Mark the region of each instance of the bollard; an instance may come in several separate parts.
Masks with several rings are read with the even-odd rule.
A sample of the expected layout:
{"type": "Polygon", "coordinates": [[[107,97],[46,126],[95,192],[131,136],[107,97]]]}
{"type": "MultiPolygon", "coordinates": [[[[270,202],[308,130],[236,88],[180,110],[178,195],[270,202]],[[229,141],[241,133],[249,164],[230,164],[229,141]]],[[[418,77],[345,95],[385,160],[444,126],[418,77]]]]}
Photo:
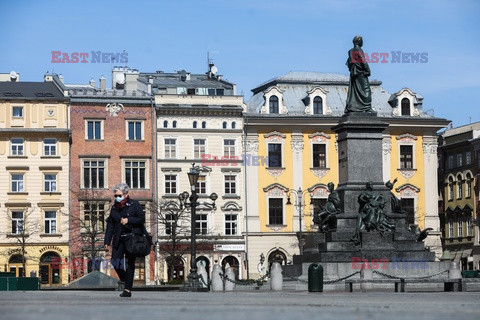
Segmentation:
{"type": "Polygon", "coordinates": [[[460,271],[458,263],[454,261],[453,260],[450,264],[448,276],[449,279],[460,279],[462,278],[461,271],[460,271]]]}
{"type": "Polygon", "coordinates": [[[317,263],[313,263],[309,266],[308,271],[308,291],[311,292],[323,292],[323,266],[317,263]]]}
{"type": "Polygon", "coordinates": [[[283,277],[281,265],[277,262],[273,262],[270,273],[271,289],[271,290],[276,291],[280,291],[282,290],[283,282],[283,277]]]}
{"type": "MultiPolygon", "coordinates": [[[[363,265],[361,270],[360,273],[360,278],[364,280],[372,280],[373,278],[373,270],[369,269],[365,269],[365,265],[363,265]]],[[[369,290],[373,289],[373,283],[369,282],[371,283],[361,283],[360,286],[362,291],[369,290]]]]}
{"type": "Polygon", "coordinates": [[[205,268],[202,264],[198,264],[197,269],[197,274],[202,277],[199,279],[200,283],[204,288],[208,287],[208,274],[205,268]]]}
{"type": "Polygon", "coordinates": [[[223,272],[220,266],[221,265],[215,264],[213,267],[211,277],[212,282],[211,286],[211,290],[215,292],[223,291],[224,285],[223,280],[221,275],[223,275],[223,272]]]}
{"type": "Polygon", "coordinates": [[[235,283],[233,282],[232,281],[235,281],[235,274],[232,268],[230,267],[228,268],[226,268],[225,277],[225,291],[234,291],[235,287],[235,283]],[[230,279],[231,281],[229,281],[230,279]]]}

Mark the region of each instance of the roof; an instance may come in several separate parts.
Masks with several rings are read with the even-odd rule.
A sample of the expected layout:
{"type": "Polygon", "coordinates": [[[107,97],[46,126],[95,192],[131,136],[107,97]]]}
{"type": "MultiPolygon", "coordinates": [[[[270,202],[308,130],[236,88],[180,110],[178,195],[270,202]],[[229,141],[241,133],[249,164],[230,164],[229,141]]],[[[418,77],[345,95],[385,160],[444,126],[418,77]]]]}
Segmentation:
{"type": "Polygon", "coordinates": [[[202,88],[229,89],[233,89],[233,84],[227,81],[221,79],[215,78],[210,78],[205,74],[190,74],[190,80],[185,79],[185,76],[189,73],[185,72],[180,72],[176,73],[141,73],[138,80],[144,83],[148,83],[148,78],[151,77],[153,78],[152,88],[175,88],[179,87],[192,88],[202,88]],[[184,76],[184,80],[182,80],[182,75],[184,76]]]}
{"type": "Polygon", "coordinates": [[[450,129],[445,130],[442,134],[443,137],[448,137],[468,132],[473,131],[473,132],[478,131],[480,131],[480,122],[476,122],[474,123],[450,129]]]}
{"type": "MultiPolygon", "coordinates": [[[[290,72],[282,76],[273,79],[266,82],[252,90],[254,94],[247,103],[247,115],[259,117],[277,117],[312,116],[304,114],[306,106],[302,100],[307,96],[309,91],[319,87],[326,91],[326,108],[332,111],[328,116],[339,117],[343,115],[345,110],[349,81],[349,76],[341,74],[310,72],[300,72],[290,72]],[[273,85],[283,91],[283,103],[288,109],[288,114],[261,114],[260,110],[265,103],[264,98],[264,91],[273,85]]],[[[377,113],[378,117],[394,117],[393,112],[394,107],[389,102],[392,94],[383,88],[380,81],[372,80],[370,82],[372,93],[372,107],[377,113]]],[[[419,116],[402,116],[402,118],[408,118],[441,119],[433,116],[422,111],[421,104],[415,106],[419,112],[419,116]]]]}
{"type": "Polygon", "coordinates": [[[57,87],[53,82],[0,82],[0,99],[17,100],[65,100],[67,99],[63,94],[57,87]]]}

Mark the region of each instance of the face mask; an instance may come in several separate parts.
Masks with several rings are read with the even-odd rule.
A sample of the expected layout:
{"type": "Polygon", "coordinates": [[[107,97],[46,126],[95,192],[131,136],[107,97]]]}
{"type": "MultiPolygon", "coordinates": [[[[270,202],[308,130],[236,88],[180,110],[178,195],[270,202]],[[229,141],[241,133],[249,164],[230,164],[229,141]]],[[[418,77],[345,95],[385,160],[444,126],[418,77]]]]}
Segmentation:
{"type": "Polygon", "coordinates": [[[115,197],[115,201],[118,202],[120,202],[125,199],[124,198],[123,196],[121,197],[115,197]]]}

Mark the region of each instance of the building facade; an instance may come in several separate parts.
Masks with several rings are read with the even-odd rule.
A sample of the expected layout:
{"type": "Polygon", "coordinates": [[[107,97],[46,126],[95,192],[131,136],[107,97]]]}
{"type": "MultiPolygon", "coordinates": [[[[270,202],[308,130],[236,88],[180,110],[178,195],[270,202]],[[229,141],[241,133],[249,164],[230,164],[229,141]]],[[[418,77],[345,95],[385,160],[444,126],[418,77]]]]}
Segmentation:
{"type": "Polygon", "coordinates": [[[441,135],[441,140],[439,149],[439,189],[441,193],[441,210],[439,214],[442,227],[442,242],[444,249],[449,251],[453,259],[459,263],[464,270],[479,269],[479,253],[473,252],[474,246],[478,249],[478,210],[479,206],[478,179],[480,150],[480,122],[472,124],[446,130],[441,135]]]}
{"type": "Polygon", "coordinates": [[[158,249],[157,268],[159,281],[181,281],[188,275],[190,268],[190,207],[180,207],[178,195],[184,192],[190,192],[188,173],[193,163],[200,168],[200,175],[196,190],[199,196],[196,218],[197,249],[196,262],[204,265],[209,275],[214,264],[233,267],[239,279],[247,276],[245,267],[244,216],[245,205],[244,190],[244,172],[241,161],[244,105],[242,97],[236,95],[235,85],[222,79],[214,66],[210,64],[210,70],[205,74],[191,74],[185,71],[174,73],[141,73],[139,81],[152,88],[152,94],[155,98],[157,129],[157,185],[158,249]],[[211,203],[209,196],[215,192],[218,196],[215,209],[202,203],[211,203]]]}
{"type": "Polygon", "coordinates": [[[58,266],[58,261],[69,258],[68,208],[69,204],[69,103],[63,92],[56,85],[50,75],[45,76],[44,82],[20,82],[13,72],[7,77],[2,77],[4,81],[0,81],[0,174],[2,179],[0,201],[0,270],[14,272],[18,276],[35,276],[40,278],[42,285],[54,285],[67,284],[69,280],[68,273],[58,266]]]}
{"type": "MultiPolygon", "coordinates": [[[[292,262],[294,254],[300,254],[299,238],[301,229],[303,234],[316,231],[316,226],[312,223],[313,213],[325,203],[328,196],[327,182],[338,183],[338,167],[339,163],[336,133],[331,128],[337,124],[344,112],[349,80],[345,75],[308,72],[293,72],[268,81],[252,90],[253,95],[247,104],[247,112],[245,117],[246,137],[246,152],[256,159],[256,165],[247,166],[246,190],[248,201],[247,212],[250,273],[258,275],[275,260],[287,265],[292,262]]],[[[372,91],[372,106],[380,118],[389,125],[383,134],[383,176],[385,182],[397,179],[393,192],[400,198],[409,223],[423,229],[429,227],[435,229],[424,242],[440,258],[442,252],[441,248],[437,201],[437,131],[447,125],[448,121],[430,116],[422,110],[423,97],[405,88],[391,95],[381,86],[381,82],[374,80],[370,82],[372,91]]]]}

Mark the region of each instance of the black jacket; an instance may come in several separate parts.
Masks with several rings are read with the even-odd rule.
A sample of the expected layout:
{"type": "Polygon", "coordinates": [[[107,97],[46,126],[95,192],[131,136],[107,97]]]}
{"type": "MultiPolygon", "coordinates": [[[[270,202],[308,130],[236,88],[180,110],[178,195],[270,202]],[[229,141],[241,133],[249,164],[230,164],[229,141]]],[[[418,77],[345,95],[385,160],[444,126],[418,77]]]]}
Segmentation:
{"type": "Polygon", "coordinates": [[[145,220],[145,215],[139,202],[135,200],[129,199],[126,203],[125,207],[121,209],[117,209],[115,205],[112,206],[109,217],[107,219],[107,228],[106,228],[104,244],[109,246],[113,237],[113,247],[118,247],[119,242],[122,229],[122,225],[120,221],[122,217],[128,217],[128,222],[125,226],[133,233],[142,234],[147,232],[144,226],[145,220]]]}

